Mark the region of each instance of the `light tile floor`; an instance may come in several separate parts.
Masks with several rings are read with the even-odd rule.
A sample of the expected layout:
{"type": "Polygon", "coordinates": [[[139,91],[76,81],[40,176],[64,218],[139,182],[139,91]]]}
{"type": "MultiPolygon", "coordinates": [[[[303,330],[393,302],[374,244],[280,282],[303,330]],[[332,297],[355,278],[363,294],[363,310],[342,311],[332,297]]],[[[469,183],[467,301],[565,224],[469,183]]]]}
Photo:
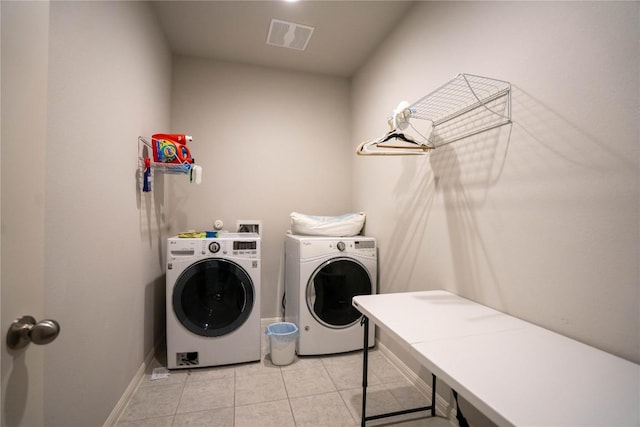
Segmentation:
{"type": "MultiPolygon", "coordinates": [[[[118,421],[117,427],[173,426],[276,427],[337,427],[342,426],[355,427],[360,425],[362,382],[362,352],[356,352],[318,357],[313,356],[297,357],[291,365],[277,366],[272,364],[268,352],[268,341],[263,339],[263,356],[260,362],[208,368],[172,371],[168,378],[151,381],[152,368],[166,366],[164,353],[157,356],[118,421]]],[[[371,415],[426,405],[429,401],[375,348],[369,354],[369,385],[367,393],[367,415],[371,415]]],[[[452,427],[447,419],[439,417],[431,418],[426,411],[403,416],[367,422],[367,426],[436,427],[452,427]]]]}

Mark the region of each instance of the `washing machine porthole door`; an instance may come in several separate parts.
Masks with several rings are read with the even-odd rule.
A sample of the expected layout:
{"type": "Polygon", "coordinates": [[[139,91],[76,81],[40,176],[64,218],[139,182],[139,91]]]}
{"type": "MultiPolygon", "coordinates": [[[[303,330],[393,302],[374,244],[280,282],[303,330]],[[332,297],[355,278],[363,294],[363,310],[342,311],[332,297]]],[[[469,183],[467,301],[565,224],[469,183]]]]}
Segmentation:
{"type": "Polygon", "coordinates": [[[180,275],[174,287],[172,296],[174,312],[181,323],[190,331],[201,336],[213,337],[225,335],[239,328],[248,319],[254,304],[254,293],[253,284],[249,276],[244,269],[232,261],[223,259],[206,259],[193,264],[180,275]]]}
{"type": "Polygon", "coordinates": [[[339,329],[346,328],[358,322],[362,314],[352,306],[352,298],[357,295],[366,295],[372,293],[372,285],[370,277],[364,266],[356,260],[351,258],[334,258],[320,265],[314,272],[310,278],[306,290],[306,296],[307,306],[310,312],[316,320],[327,327],[339,329]]]}

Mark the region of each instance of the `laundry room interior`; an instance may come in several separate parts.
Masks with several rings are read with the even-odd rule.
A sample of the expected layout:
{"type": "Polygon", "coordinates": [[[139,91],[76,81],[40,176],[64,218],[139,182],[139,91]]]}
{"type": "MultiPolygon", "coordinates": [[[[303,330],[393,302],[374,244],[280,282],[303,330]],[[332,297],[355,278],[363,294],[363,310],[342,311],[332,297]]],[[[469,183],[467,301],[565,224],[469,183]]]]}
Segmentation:
{"type": "MultiPolygon", "coordinates": [[[[236,230],[238,220],[260,220],[260,317],[262,324],[282,321],[285,286],[285,242],[293,212],[326,217],[362,213],[366,216],[361,235],[375,238],[377,251],[376,294],[442,290],[554,332],[635,364],[640,363],[640,2],[355,1],[247,2],[4,1],[0,2],[2,103],[1,178],[1,311],[3,332],[23,314],[59,322],[60,334],[52,343],[13,350],[2,339],[2,425],[114,426],[157,350],[165,349],[167,238],[191,231],[236,230]],[[487,77],[510,84],[509,122],[414,155],[358,156],[358,146],[390,132],[389,118],[402,101],[414,103],[462,73],[487,77]],[[199,185],[188,176],[153,172],[150,191],[143,191],[139,138],[159,133],[188,134],[188,150],[203,173],[199,185]],[[314,27],[306,51],[293,51],[264,43],[272,18],[314,27]],[[339,46],[366,46],[357,56],[344,55],[339,46]],[[314,43],[327,43],[333,50],[314,51],[314,43]],[[255,63],[239,55],[253,48],[255,63]],[[206,34],[226,36],[224,45],[206,34]],[[375,43],[358,44],[375,33],[375,43]],[[205,50],[207,41],[218,49],[205,50]]],[[[429,386],[432,374],[390,333],[378,329],[374,345],[401,369],[429,386]]],[[[429,121],[414,119],[404,131],[418,140],[428,139],[429,121]]],[[[466,402],[470,426],[496,425],[490,418],[466,402]]],[[[453,406],[445,381],[437,393],[453,406]]],[[[562,391],[548,390],[560,400],[562,391]]]]}

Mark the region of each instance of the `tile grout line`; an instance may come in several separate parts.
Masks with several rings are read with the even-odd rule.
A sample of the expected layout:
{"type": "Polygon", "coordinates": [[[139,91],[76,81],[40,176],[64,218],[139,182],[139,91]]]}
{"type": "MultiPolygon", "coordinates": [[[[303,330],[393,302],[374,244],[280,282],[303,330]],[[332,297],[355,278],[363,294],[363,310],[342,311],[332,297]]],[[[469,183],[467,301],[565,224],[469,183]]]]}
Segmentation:
{"type": "MultiPolygon", "coordinates": [[[[341,364],[345,364],[350,368],[355,368],[352,364],[352,359],[348,356],[343,359],[339,357],[330,357],[333,355],[327,355],[318,359],[320,364],[316,366],[315,362],[310,366],[305,368],[306,364],[302,364],[303,367],[298,369],[311,369],[314,365],[321,369],[328,376],[335,391],[340,397],[340,401],[349,413],[351,423],[357,423],[358,422],[350,404],[347,400],[347,391],[352,390],[358,391],[362,389],[354,384],[354,387],[347,387],[343,391],[335,381],[340,378],[334,378],[327,367],[328,366],[335,368],[341,364]]],[[[188,370],[183,381],[181,382],[179,398],[170,420],[166,420],[173,426],[177,426],[177,419],[180,406],[184,401],[187,384],[192,377],[193,372],[188,370]]],[[[288,406],[294,426],[298,426],[299,423],[294,414],[290,387],[288,387],[285,378],[286,370],[281,367],[277,367],[280,374],[277,378],[282,382],[288,406]]],[[[236,416],[236,411],[238,407],[237,392],[238,378],[239,376],[238,369],[233,368],[233,402],[232,400],[233,417],[231,423],[232,427],[239,425],[236,416]]],[[[393,401],[397,404],[400,404],[398,397],[393,394],[389,388],[391,383],[386,382],[380,377],[380,384],[384,390],[391,393],[393,401]]],[[[406,380],[408,380],[401,370],[384,354],[378,354],[406,380]]],[[[419,388],[410,381],[408,381],[410,386],[418,389],[417,392],[421,394],[419,388]]],[[[266,359],[266,354],[261,357],[263,363],[266,359]]],[[[326,394],[331,393],[334,391],[328,391],[318,394],[326,394]]],[[[193,411],[194,413],[203,411],[193,411]]]]}
{"type": "Polygon", "coordinates": [[[329,376],[337,392],[347,411],[351,417],[353,422],[358,423],[358,420],[356,420],[351,411],[349,405],[345,400],[345,398],[341,392],[340,388],[338,386],[334,380],[325,363],[325,358],[321,359],[321,363],[323,367],[329,376]]]}
{"type": "Polygon", "coordinates": [[[172,427],[175,423],[175,421],[178,414],[178,410],[182,401],[187,383],[190,375],[191,375],[191,371],[192,370],[188,369],[186,375],[186,377],[182,385],[181,394],[180,392],[180,397],[178,400],[178,402],[174,411],[172,422],[172,427]]]}
{"type": "Polygon", "coordinates": [[[279,368],[280,372],[284,386],[286,395],[287,397],[287,402],[290,410],[294,425],[294,427],[297,427],[297,423],[293,409],[291,402],[291,398],[289,394],[289,389],[288,389],[286,381],[284,379],[284,374],[282,370],[282,368],[279,368]]]}

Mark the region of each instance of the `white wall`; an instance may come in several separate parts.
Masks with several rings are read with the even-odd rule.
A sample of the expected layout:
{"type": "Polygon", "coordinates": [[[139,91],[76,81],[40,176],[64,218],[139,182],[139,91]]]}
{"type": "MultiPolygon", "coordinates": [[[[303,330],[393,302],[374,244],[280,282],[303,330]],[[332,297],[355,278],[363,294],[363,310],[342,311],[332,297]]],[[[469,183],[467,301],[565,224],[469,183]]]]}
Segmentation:
{"type": "MultiPolygon", "coordinates": [[[[149,5],[141,2],[56,2],[50,4],[50,29],[47,139],[46,143],[45,238],[46,315],[61,322],[61,333],[58,339],[47,347],[45,362],[45,419],[47,425],[83,426],[100,425],[105,421],[146,356],[160,340],[164,331],[164,281],[162,216],[163,192],[159,182],[154,192],[141,195],[136,186],[138,155],[137,137],[166,129],[169,124],[170,104],[171,56],[149,5]]],[[[28,159],[29,149],[24,146],[24,154],[28,159]]]]}
{"type": "MultiPolygon", "coordinates": [[[[513,125],[445,146],[424,157],[352,157],[354,176],[354,208],[368,213],[366,232],[379,238],[381,292],[393,292],[413,290],[446,289],[636,362],[640,362],[639,253],[639,52],[639,2],[424,2],[417,5],[353,80],[353,147],[363,140],[381,136],[386,130],[386,118],[400,100],[416,101],[462,71],[510,81],[513,86],[513,125]]],[[[426,122],[414,121],[419,130],[426,131],[426,122]]]]}
{"type": "Polygon", "coordinates": [[[263,221],[262,264],[262,318],[273,318],[281,315],[284,236],[289,227],[289,215],[293,211],[319,215],[335,215],[351,211],[351,198],[349,86],[347,79],[292,72],[177,56],[174,60],[172,103],[172,132],[191,134],[195,139],[189,146],[196,163],[203,166],[203,181],[201,185],[189,184],[187,176],[172,176],[168,178],[172,210],[168,217],[174,234],[188,229],[211,230],[215,219],[223,220],[226,229],[234,231],[237,219],[258,219],[263,221]]]}

